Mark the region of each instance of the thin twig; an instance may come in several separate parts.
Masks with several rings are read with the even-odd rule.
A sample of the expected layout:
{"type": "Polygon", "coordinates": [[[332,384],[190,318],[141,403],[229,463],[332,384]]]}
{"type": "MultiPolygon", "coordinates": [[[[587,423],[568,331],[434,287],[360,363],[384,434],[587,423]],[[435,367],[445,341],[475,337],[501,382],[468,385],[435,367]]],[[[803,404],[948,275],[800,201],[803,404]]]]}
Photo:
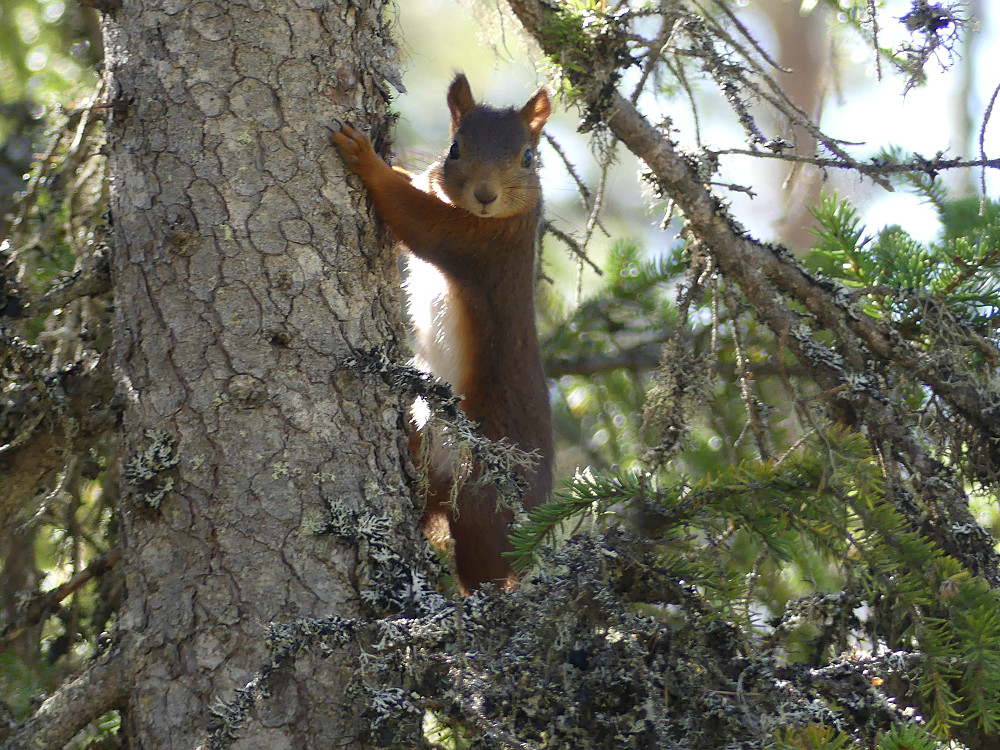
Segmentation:
{"type": "MultiPolygon", "coordinates": [[[[1000,83],[993,92],[986,110],[979,134],[979,150],[980,158],[984,163],[986,161],[984,144],[985,140],[985,131],[992,114],[993,108],[1000,91],[1000,83]]],[[[984,214],[987,197],[986,190],[986,165],[984,164],[981,170],[981,194],[980,215],[984,214]]]]}
{"type": "Polygon", "coordinates": [[[875,4],[875,0],[867,0],[867,7],[868,19],[872,29],[872,40],[875,57],[877,79],[878,83],[882,81],[881,57],[881,52],[878,45],[878,37],[879,29],[875,4]]]}
{"type": "Polygon", "coordinates": [[[723,288],[723,295],[733,323],[730,330],[733,344],[739,389],[746,409],[748,425],[754,437],[760,459],[766,461],[774,455],[774,447],[770,435],[770,427],[766,408],[752,387],[753,377],[748,360],[738,319],[741,313],[736,296],[728,285],[723,288]]]}
{"type": "Polygon", "coordinates": [[[746,27],[734,14],[727,3],[720,0],[714,0],[715,4],[723,13],[739,30],[742,35],[751,45],[758,54],[770,65],[776,69],[784,73],[792,73],[792,70],[782,66],[774,60],[758,41],[754,38],[746,27]]]}
{"type": "Polygon", "coordinates": [[[878,161],[858,162],[851,161],[847,162],[827,157],[814,157],[796,154],[747,149],[731,148],[707,151],[713,156],[730,155],[738,155],[805,163],[827,168],[842,169],[856,169],[869,176],[873,174],[890,175],[911,172],[936,172],[948,169],[979,167],[1000,168],[1000,158],[967,160],[959,159],[944,159],[937,157],[930,159],[918,155],[906,162],[891,164],[878,161]]]}
{"type": "MultiPolygon", "coordinates": [[[[711,28],[719,39],[728,45],[742,57],[750,68],[766,86],[761,86],[737,66],[725,65],[722,57],[709,42],[711,36],[707,32],[699,41],[702,49],[712,57],[713,67],[720,70],[724,69],[744,86],[764,99],[795,124],[803,128],[813,138],[831,152],[849,164],[854,164],[854,160],[841,147],[842,142],[823,133],[814,123],[811,117],[790,99],[785,91],[761,66],[758,62],[717,23],[711,22],[711,28]]],[[[892,185],[877,175],[868,176],[887,190],[892,191],[892,185]]],[[[767,141],[761,136],[762,143],[767,141]]]]}
{"type": "Polygon", "coordinates": [[[544,229],[566,244],[575,255],[590,266],[599,276],[603,275],[603,270],[595,263],[588,256],[585,249],[572,236],[556,227],[552,222],[546,221],[544,225],[544,229]]]}
{"type": "Polygon", "coordinates": [[[69,581],[51,591],[45,593],[14,621],[5,627],[0,638],[0,652],[6,648],[29,628],[39,623],[48,615],[55,612],[60,602],[72,594],[89,581],[103,575],[121,559],[122,553],[121,548],[116,548],[95,558],[69,581]]]}
{"type": "MultiPolygon", "coordinates": [[[[590,210],[592,198],[590,190],[577,173],[573,164],[558,142],[547,133],[543,132],[543,135],[551,147],[556,151],[568,172],[574,181],[582,198],[583,204],[585,209],[590,210]]],[[[598,222],[598,225],[607,238],[612,236],[603,223],[598,222]]]]}
{"type": "Polygon", "coordinates": [[[590,197],[590,190],[576,172],[575,167],[559,143],[548,133],[543,130],[543,136],[548,144],[550,145],[560,158],[568,172],[576,184],[577,188],[584,200],[585,205],[589,207],[590,197]]]}
{"type": "Polygon", "coordinates": [[[32,315],[46,314],[56,309],[64,307],[74,300],[89,296],[94,296],[111,291],[112,287],[107,260],[103,255],[92,258],[92,267],[80,270],[54,285],[39,299],[26,305],[23,311],[25,315],[32,315]]]}
{"type": "Polygon", "coordinates": [[[699,109],[695,100],[694,94],[684,70],[684,66],[679,63],[675,66],[668,58],[664,57],[664,62],[668,69],[673,73],[680,84],[686,95],[690,105],[693,118],[693,123],[695,134],[695,142],[700,148],[702,145],[700,119],[699,109]]]}

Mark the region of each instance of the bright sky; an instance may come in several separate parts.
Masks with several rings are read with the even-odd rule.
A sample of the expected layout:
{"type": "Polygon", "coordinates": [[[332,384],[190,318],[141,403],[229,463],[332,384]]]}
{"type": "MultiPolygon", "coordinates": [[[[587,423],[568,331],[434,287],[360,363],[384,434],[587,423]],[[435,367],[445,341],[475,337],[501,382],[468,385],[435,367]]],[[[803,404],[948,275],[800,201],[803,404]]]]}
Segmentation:
{"type": "MultiPolygon", "coordinates": [[[[974,130],[973,143],[964,143],[958,134],[964,103],[960,87],[962,82],[961,59],[951,71],[945,71],[934,61],[927,66],[928,83],[900,97],[902,86],[896,78],[886,75],[883,84],[876,84],[870,53],[859,45],[852,52],[852,58],[864,65],[868,84],[844,106],[831,109],[826,120],[827,130],[848,140],[863,140],[874,146],[891,143],[928,156],[943,150],[951,156],[978,158],[978,135],[988,103],[1000,81],[1000,46],[996,42],[998,32],[995,0],[980,0],[981,12],[968,11],[979,29],[973,36],[973,48],[969,60],[972,76],[972,94],[968,107],[974,130]]],[[[911,219],[906,227],[914,236],[932,237],[937,228],[933,213],[912,196],[905,193],[888,194],[878,190],[877,199],[868,211],[868,220],[875,225],[898,222],[904,210],[911,219]]],[[[987,157],[1000,156],[1000,106],[1000,101],[986,128],[984,144],[987,157]]],[[[987,192],[995,198],[1000,187],[1000,177],[996,170],[987,170],[987,192]]],[[[897,17],[904,13],[908,3],[893,2],[886,16],[897,17]]],[[[900,23],[886,26],[886,42],[890,41],[890,29],[898,33],[891,41],[897,42],[900,23]]],[[[956,173],[946,177],[949,185],[955,185],[961,178],[956,173]]],[[[971,176],[978,190],[980,173],[977,169],[971,176]]]]}

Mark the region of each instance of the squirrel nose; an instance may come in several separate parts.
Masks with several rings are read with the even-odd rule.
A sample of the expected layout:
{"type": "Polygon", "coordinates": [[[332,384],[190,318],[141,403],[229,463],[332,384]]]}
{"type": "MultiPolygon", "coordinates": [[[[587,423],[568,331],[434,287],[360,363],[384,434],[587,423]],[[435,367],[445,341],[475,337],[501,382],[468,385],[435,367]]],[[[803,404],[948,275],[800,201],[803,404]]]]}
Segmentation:
{"type": "Polygon", "coordinates": [[[485,187],[475,188],[474,196],[478,202],[485,207],[494,202],[498,196],[497,191],[493,189],[485,187]]]}

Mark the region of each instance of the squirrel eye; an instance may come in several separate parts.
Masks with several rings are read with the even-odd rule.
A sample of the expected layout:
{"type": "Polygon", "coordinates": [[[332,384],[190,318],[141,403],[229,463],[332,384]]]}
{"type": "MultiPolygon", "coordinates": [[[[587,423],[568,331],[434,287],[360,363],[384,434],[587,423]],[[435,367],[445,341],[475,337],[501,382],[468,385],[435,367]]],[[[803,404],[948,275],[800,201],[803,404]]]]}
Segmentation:
{"type": "Polygon", "coordinates": [[[522,168],[531,168],[533,161],[533,154],[531,149],[527,149],[524,153],[522,160],[522,168]]]}
{"type": "Polygon", "coordinates": [[[460,151],[457,142],[453,142],[450,148],[448,155],[448,159],[458,159],[460,156],[460,151]]]}

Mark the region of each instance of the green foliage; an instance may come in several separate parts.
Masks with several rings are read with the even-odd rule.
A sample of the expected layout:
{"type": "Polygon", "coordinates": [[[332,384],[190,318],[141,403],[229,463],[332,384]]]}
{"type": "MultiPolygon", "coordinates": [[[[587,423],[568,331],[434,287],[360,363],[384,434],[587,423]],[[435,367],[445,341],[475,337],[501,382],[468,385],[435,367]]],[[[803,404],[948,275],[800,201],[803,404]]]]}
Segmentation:
{"type": "MultiPolygon", "coordinates": [[[[923,173],[905,174],[904,181],[935,208],[941,227],[934,241],[918,242],[897,224],[869,234],[850,202],[827,194],[813,210],[818,224],[816,249],[805,259],[807,265],[845,285],[844,302],[859,304],[866,314],[880,320],[913,345],[913,350],[964,378],[982,383],[986,402],[1000,398],[995,380],[990,376],[1000,358],[997,329],[1000,319],[1000,203],[976,198],[950,199],[939,179],[923,173]]],[[[921,423],[933,439],[937,453],[955,467],[972,486],[993,487],[1000,477],[990,448],[966,428],[966,423],[931,393],[922,381],[900,367],[893,373],[894,389],[909,409],[922,409],[921,423]]],[[[889,151],[885,159],[898,162],[902,157],[898,151],[889,151]]]]}
{"type": "Polygon", "coordinates": [[[974,579],[963,582],[948,603],[951,619],[954,624],[956,647],[958,654],[957,664],[964,665],[960,677],[963,694],[969,697],[965,718],[987,732],[996,733],[1000,728],[1000,612],[997,608],[997,598],[980,579],[974,579]]]}
{"type": "MultiPolygon", "coordinates": [[[[695,479],[674,474],[577,474],[551,502],[532,511],[513,538],[520,568],[527,566],[533,550],[579,524],[627,523],[655,539],[666,565],[677,578],[697,586],[710,605],[749,631],[766,637],[780,616],[765,627],[759,617],[762,605],[778,615],[793,601],[778,601],[757,585],[763,569],[781,576],[819,556],[829,571],[840,570],[830,581],[841,587],[854,580],[861,586],[857,598],[843,600],[847,611],[833,617],[849,631],[840,639],[820,634],[829,610],[816,622],[800,616],[781,646],[788,657],[813,661],[834,644],[880,642],[884,647],[919,653],[919,666],[911,677],[930,731],[940,738],[950,738],[956,727],[971,722],[987,734],[1000,728],[1000,596],[909,526],[905,517],[881,493],[881,470],[860,434],[835,431],[807,441],[779,460],[742,462],[695,479]],[[857,621],[850,613],[863,603],[873,611],[867,624],[857,621]]],[[[777,742],[780,748],[845,748],[846,737],[818,727],[784,734],[777,742]]]]}
{"type": "Polygon", "coordinates": [[[60,675],[49,665],[39,661],[35,669],[26,669],[18,653],[8,651],[0,652],[0,683],[3,687],[3,699],[6,704],[18,718],[28,715],[32,706],[32,702],[40,695],[57,685],[60,675]]]}
{"type": "Polygon", "coordinates": [[[609,477],[584,473],[566,481],[563,490],[554,493],[554,499],[531,511],[528,521],[518,526],[511,534],[513,552],[509,554],[515,558],[515,568],[525,570],[530,566],[534,550],[544,541],[554,539],[563,524],[573,519],[581,519],[589,513],[598,516],[607,511],[610,505],[621,502],[623,498],[634,498],[645,489],[643,479],[639,474],[625,474],[609,477]]]}
{"type": "Polygon", "coordinates": [[[93,748],[97,750],[104,748],[118,746],[117,736],[119,732],[121,723],[121,717],[119,711],[115,710],[103,715],[89,725],[72,740],[65,750],[83,750],[87,748],[93,748]]]}
{"type": "MultiPolygon", "coordinates": [[[[619,57],[627,41],[620,26],[610,22],[602,9],[602,3],[591,0],[572,0],[554,8],[555,12],[546,15],[543,27],[539,30],[540,36],[539,40],[543,47],[550,46],[563,50],[565,54],[557,60],[552,61],[553,67],[568,75],[563,80],[563,86],[571,91],[595,75],[595,65],[604,59],[619,57]]],[[[612,68],[606,74],[617,76],[618,72],[612,68]]]]}
{"type": "Polygon", "coordinates": [[[617,244],[608,259],[604,286],[595,294],[575,307],[572,314],[554,322],[545,344],[552,358],[604,353],[623,346],[615,340],[649,330],[652,324],[669,321],[671,314],[668,292],[669,285],[683,272],[683,259],[680,252],[649,260],[643,258],[641,249],[635,243],[622,242],[617,244]]]}
{"type": "Polygon", "coordinates": [[[542,347],[548,354],[548,372],[558,378],[560,392],[553,405],[557,432],[574,451],[564,474],[570,473],[573,462],[600,470],[616,465],[630,469],[638,466],[637,455],[642,452],[641,416],[650,365],[654,362],[665,334],[677,326],[676,308],[671,304],[670,291],[683,270],[683,257],[680,251],[648,260],[636,243],[619,242],[607,260],[604,287],[566,314],[562,310],[570,306],[552,294],[548,310],[552,319],[542,347]]]}
{"type": "Polygon", "coordinates": [[[5,216],[13,209],[12,195],[23,188],[22,176],[28,169],[35,152],[44,149],[44,116],[56,107],[72,105],[75,97],[92,88],[96,80],[94,69],[97,59],[99,29],[95,11],[61,0],[0,0],[0,239],[6,232],[5,216]]]}
{"type": "MultiPolygon", "coordinates": [[[[46,107],[65,102],[66,95],[81,85],[93,86],[93,80],[85,71],[96,62],[91,35],[97,30],[95,26],[87,27],[88,19],[95,13],[58,0],[17,1],[5,0],[0,6],[0,99],[8,103],[27,99],[46,107]]],[[[0,141],[5,140],[7,133],[0,129],[0,141]]]]}
{"type": "Polygon", "coordinates": [[[806,726],[801,728],[788,728],[777,736],[774,746],[774,750],[843,750],[855,746],[848,735],[824,724],[806,726]]]}
{"type": "Polygon", "coordinates": [[[919,649],[922,663],[914,686],[929,709],[928,727],[946,738],[954,726],[972,722],[986,732],[996,733],[1000,712],[1000,618],[996,614],[1000,605],[1000,596],[981,579],[972,576],[954,559],[944,554],[932,543],[908,529],[902,516],[887,503],[868,500],[864,503],[855,503],[855,508],[865,523],[864,534],[857,537],[866,556],[869,567],[869,586],[883,588],[894,600],[892,606],[898,617],[909,619],[909,627],[901,642],[919,649]]]}
{"type": "MultiPolygon", "coordinates": [[[[820,501],[834,488],[828,480],[826,456],[817,451],[799,451],[780,461],[746,461],[694,480],[680,476],[658,476],[619,473],[612,475],[577,474],[552,501],[530,512],[528,521],[520,525],[512,540],[522,568],[529,563],[532,550],[543,540],[553,540],[563,524],[582,522],[587,515],[598,517],[618,507],[641,509],[648,517],[643,521],[655,527],[659,536],[670,544],[672,554],[684,553],[692,560],[699,560],[705,539],[718,540],[739,530],[753,538],[759,549],[778,564],[794,560],[806,539],[834,560],[847,552],[845,541],[836,535],[846,524],[844,512],[820,501]],[[700,528],[701,534],[691,535],[691,528],[700,528]]],[[[838,435],[837,452],[850,470],[851,489],[872,492],[877,485],[877,471],[867,456],[867,447],[858,435],[838,435]]],[[[722,588],[714,561],[693,580],[700,585],[722,588]]]]}
{"type": "Polygon", "coordinates": [[[926,244],[915,241],[901,226],[889,226],[872,235],[866,233],[855,208],[835,195],[824,195],[812,212],[818,222],[817,245],[807,261],[812,267],[856,289],[865,301],[864,309],[870,316],[892,320],[911,339],[928,343],[934,332],[926,330],[924,323],[928,306],[941,306],[966,327],[978,331],[988,330],[1000,317],[1000,204],[987,200],[980,216],[978,198],[947,201],[938,182],[918,180],[913,186],[937,208],[942,222],[941,236],[934,242],[926,244]]]}
{"type": "Polygon", "coordinates": [[[895,726],[889,731],[879,736],[877,750],[944,750],[945,744],[937,740],[918,725],[908,723],[895,726]]]}

